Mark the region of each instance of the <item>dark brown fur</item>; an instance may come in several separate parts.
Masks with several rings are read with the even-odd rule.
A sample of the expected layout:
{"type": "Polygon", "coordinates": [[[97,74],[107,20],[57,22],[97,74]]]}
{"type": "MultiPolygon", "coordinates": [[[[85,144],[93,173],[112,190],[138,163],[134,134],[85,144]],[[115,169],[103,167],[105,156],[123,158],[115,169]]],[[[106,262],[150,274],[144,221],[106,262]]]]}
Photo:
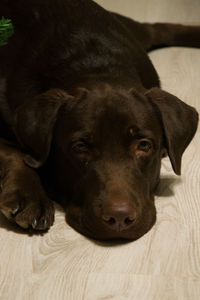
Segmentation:
{"type": "Polygon", "coordinates": [[[149,230],[155,222],[156,214],[154,203],[154,192],[159,180],[161,160],[166,150],[176,174],[180,174],[182,154],[195,134],[198,121],[198,115],[195,109],[160,88],[158,75],[145,51],[159,47],[175,45],[179,46],[200,47],[200,27],[164,24],[142,24],[103,9],[91,0],[0,0],[0,14],[13,20],[15,31],[7,46],[0,47],[0,59],[1,89],[5,91],[5,95],[1,95],[0,108],[1,115],[0,132],[2,138],[0,151],[1,181],[0,209],[9,218],[24,228],[31,227],[38,230],[48,229],[53,224],[54,212],[53,205],[44,192],[41,181],[47,192],[64,206],[66,210],[67,220],[76,230],[88,236],[98,239],[109,239],[114,238],[137,239],[149,230]]]}

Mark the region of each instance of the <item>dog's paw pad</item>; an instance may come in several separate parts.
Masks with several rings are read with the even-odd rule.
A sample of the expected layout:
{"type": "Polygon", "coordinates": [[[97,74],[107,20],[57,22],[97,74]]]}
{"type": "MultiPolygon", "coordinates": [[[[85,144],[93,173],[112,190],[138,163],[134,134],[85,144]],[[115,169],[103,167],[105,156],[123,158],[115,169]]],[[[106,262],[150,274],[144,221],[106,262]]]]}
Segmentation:
{"type": "Polygon", "coordinates": [[[20,226],[20,227],[24,229],[28,229],[29,228],[29,224],[25,222],[21,221],[16,221],[16,224],[20,226]]]}

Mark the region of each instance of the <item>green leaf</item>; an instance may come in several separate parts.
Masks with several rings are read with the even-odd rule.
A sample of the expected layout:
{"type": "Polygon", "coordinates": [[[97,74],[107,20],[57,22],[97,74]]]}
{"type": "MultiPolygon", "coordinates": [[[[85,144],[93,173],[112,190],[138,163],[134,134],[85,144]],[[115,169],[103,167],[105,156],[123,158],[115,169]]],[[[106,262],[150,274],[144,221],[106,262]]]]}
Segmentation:
{"type": "Polygon", "coordinates": [[[3,17],[0,20],[0,46],[6,45],[10,36],[12,36],[14,32],[14,29],[11,19],[7,19],[3,17]]]}

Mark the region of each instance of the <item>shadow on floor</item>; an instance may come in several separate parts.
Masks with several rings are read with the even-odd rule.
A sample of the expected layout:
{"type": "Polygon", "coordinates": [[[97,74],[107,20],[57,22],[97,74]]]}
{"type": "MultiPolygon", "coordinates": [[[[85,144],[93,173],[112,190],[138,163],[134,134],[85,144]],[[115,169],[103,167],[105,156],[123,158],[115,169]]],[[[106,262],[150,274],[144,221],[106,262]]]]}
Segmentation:
{"type": "Polygon", "coordinates": [[[163,176],[160,178],[160,182],[155,192],[155,196],[163,197],[167,197],[174,196],[174,190],[175,186],[179,185],[183,182],[182,181],[181,177],[179,177],[171,175],[172,176],[163,176]]]}

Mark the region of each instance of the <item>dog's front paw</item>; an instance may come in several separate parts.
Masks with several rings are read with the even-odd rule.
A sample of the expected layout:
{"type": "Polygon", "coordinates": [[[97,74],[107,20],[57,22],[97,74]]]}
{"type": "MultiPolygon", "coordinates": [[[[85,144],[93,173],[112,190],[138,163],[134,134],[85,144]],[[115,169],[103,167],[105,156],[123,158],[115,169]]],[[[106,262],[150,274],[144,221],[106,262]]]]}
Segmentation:
{"type": "Polygon", "coordinates": [[[25,229],[30,228],[37,230],[46,230],[50,228],[54,221],[54,207],[52,201],[48,199],[41,187],[40,190],[25,190],[22,186],[22,190],[18,187],[8,192],[2,192],[0,195],[0,211],[10,220],[16,223],[21,227],[25,229]]]}

